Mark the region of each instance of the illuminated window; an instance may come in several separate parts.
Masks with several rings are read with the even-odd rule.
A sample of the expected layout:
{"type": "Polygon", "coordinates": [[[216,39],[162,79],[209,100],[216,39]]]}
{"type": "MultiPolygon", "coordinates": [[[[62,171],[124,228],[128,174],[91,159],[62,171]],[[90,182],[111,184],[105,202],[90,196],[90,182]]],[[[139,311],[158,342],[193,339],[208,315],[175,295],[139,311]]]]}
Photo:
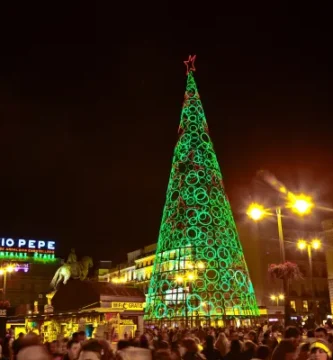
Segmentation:
{"type": "Polygon", "coordinates": [[[303,300],[302,302],[303,306],[303,311],[308,312],[308,301],[307,300],[303,300]]]}
{"type": "Polygon", "coordinates": [[[296,313],[296,304],[294,300],[292,300],[291,302],[290,300],[290,305],[291,309],[293,309],[296,313]]]}

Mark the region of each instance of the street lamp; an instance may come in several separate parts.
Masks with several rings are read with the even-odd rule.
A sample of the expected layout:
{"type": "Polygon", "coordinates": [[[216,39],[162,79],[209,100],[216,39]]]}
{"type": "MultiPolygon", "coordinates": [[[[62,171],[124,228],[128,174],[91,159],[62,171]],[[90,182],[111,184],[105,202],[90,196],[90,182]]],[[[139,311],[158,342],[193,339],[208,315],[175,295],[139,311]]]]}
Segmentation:
{"type": "Polygon", "coordinates": [[[259,221],[264,217],[266,213],[264,207],[261,205],[256,203],[252,203],[249,207],[247,211],[247,214],[251,219],[255,221],[259,221]]]}
{"type": "Polygon", "coordinates": [[[303,194],[296,195],[292,193],[289,192],[287,196],[288,200],[286,207],[289,208],[294,212],[301,216],[309,214],[314,206],[314,205],[313,201],[311,197],[303,194]]]}
{"type": "MultiPolygon", "coordinates": [[[[188,326],[188,315],[187,294],[191,292],[191,283],[196,280],[197,276],[197,274],[195,270],[201,270],[205,269],[205,264],[201,261],[197,262],[190,262],[186,263],[186,269],[184,275],[180,275],[176,276],[175,280],[179,285],[183,284],[184,301],[185,309],[185,323],[186,329],[188,326]],[[186,284],[188,284],[188,289],[186,285],[186,284]]],[[[192,319],[191,322],[192,324],[192,319]]]]}
{"type": "Polygon", "coordinates": [[[278,294],[280,295],[271,295],[270,298],[272,301],[276,301],[276,305],[278,306],[279,305],[279,301],[283,301],[285,298],[286,297],[282,294],[278,294]]]}
{"type": "Polygon", "coordinates": [[[307,241],[303,239],[298,240],[297,245],[298,249],[303,250],[307,249],[308,258],[309,262],[310,276],[310,280],[312,299],[314,312],[314,314],[316,309],[315,298],[313,282],[313,272],[312,253],[312,249],[317,250],[321,248],[322,244],[320,239],[315,238],[310,241],[307,241]]]}
{"type": "Polygon", "coordinates": [[[12,273],[14,270],[15,269],[14,266],[10,265],[0,268],[0,276],[3,276],[3,298],[5,301],[6,297],[6,293],[7,279],[7,273],[12,273]]]}
{"type": "MultiPolygon", "coordinates": [[[[285,206],[287,208],[289,208],[294,212],[300,216],[303,216],[310,213],[314,205],[313,201],[311,197],[303,194],[294,194],[290,192],[287,192],[287,202],[285,206]]],[[[282,220],[282,206],[276,206],[275,210],[277,221],[278,234],[280,249],[280,255],[282,263],[285,263],[285,257],[284,238],[282,220]]],[[[247,214],[253,221],[259,221],[263,219],[267,215],[271,215],[272,212],[264,208],[264,206],[257,203],[253,203],[248,207],[247,214]]],[[[283,278],[283,290],[287,298],[288,294],[287,283],[285,278],[283,278]]],[[[287,307],[286,305],[287,301],[285,301],[285,314],[286,320],[285,322],[286,326],[289,319],[287,313],[287,307]]]]}

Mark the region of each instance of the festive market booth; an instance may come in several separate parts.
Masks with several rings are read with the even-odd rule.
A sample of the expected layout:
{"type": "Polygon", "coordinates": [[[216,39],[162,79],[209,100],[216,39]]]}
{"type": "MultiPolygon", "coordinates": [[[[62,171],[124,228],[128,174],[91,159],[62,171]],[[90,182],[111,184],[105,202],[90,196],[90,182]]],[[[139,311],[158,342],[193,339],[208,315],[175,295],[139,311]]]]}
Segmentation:
{"type": "Polygon", "coordinates": [[[45,306],[44,314],[34,314],[26,316],[26,325],[27,331],[34,331],[39,333],[44,337],[44,341],[51,341],[63,337],[68,337],[77,331],[85,331],[88,337],[102,338],[111,341],[116,341],[120,338],[124,338],[125,333],[132,336],[136,330],[143,331],[143,320],[145,296],[139,289],[123,285],[119,285],[90,281],[71,280],[65,285],[61,285],[57,291],[50,298],[51,304],[45,306]]]}

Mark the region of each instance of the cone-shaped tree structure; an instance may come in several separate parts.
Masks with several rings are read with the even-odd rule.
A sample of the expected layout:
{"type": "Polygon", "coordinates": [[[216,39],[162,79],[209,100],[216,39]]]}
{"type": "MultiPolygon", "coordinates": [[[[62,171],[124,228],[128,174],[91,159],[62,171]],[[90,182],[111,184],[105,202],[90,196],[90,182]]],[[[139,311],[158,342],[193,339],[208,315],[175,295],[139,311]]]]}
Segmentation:
{"type": "Polygon", "coordinates": [[[192,62],[188,70],[187,84],[181,117],[178,142],[175,148],[171,172],[158,242],[154,266],[147,298],[145,313],[145,321],[152,323],[161,323],[197,326],[207,321],[211,324],[221,324],[221,320],[243,317],[248,318],[259,315],[257,303],[230,206],[223,185],[221,173],[209,134],[204,112],[193,75],[194,67],[192,62]]]}

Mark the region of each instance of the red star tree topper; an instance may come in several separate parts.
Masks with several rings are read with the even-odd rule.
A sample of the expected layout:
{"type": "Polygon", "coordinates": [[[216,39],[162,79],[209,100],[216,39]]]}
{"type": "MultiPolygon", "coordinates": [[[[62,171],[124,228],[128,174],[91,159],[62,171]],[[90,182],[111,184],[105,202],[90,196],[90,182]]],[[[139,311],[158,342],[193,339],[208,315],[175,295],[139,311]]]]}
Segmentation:
{"type": "Polygon", "coordinates": [[[187,61],[184,61],[184,65],[185,64],[187,69],[186,74],[187,75],[192,71],[196,71],[194,63],[196,58],[196,55],[192,55],[194,56],[189,55],[189,57],[187,61]]]}

